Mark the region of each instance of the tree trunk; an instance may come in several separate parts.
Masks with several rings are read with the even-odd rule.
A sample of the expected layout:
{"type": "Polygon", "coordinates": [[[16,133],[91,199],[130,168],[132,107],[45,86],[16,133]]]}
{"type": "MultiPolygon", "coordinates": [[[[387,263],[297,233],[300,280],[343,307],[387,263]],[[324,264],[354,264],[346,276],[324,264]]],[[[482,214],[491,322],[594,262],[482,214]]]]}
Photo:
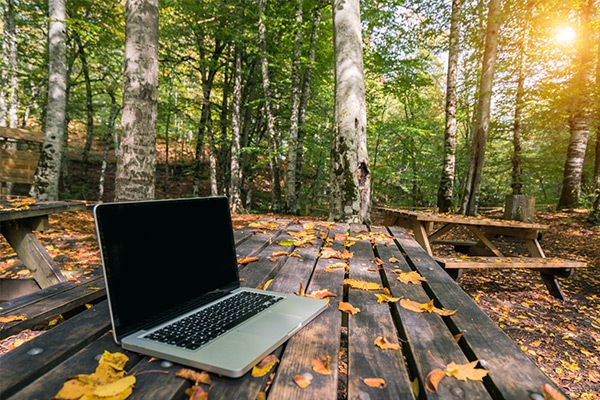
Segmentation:
{"type": "Polygon", "coordinates": [[[598,53],[596,69],[596,85],[595,96],[596,111],[595,109],[596,117],[596,131],[595,154],[594,181],[594,190],[595,200],[589,216],[589,221],[596,226],[600,226],[600,45],[598,45],[598,53]]]}
{"type": "Polygon", "coordinates": [[[520,47],[518,79],[515,106],[513,130],[513,145],[512,168],[512,181],[511,186],[513,195],[521,195],[523,182],[522,181],[522,159],[521,152],[522,148],[521,139],[521,116],[524,105],[525,63],[525,54],[526,52],[524,43],[522,42],[520,47]]]}
{"type": "Polygon", "coordinates": [[[107,122],[106,133],[104,137],[104,149],[101,167],[101,171],[99,180],[98,193],[98,201],[104,201],[105,184],[105,180],[106,172],[108,165],[108,156],[110,148],[111,141],[115,130],[116,120],[118,108],[115,94],[111,91],[108,93],[111,98],[111,102],[109,118],[107,122]]]}
{"type": "Polygon", "coordinates": [[[264,96],[264,110],[267,126],[269,162],[271,177],[271,207],[274,212],[279,212],[281,208],[281,193],[279,169],[278,157],[279,151],[278,141],[276,136],[274,115],[272,111],[269,70],[268,66],[267,49],[266,28],[264,20],[265,18],[265,0],[258,0],[259,24],[259,43],[261,55],[261,68],[264,96]]]}
{"type": "Polygon", "coordinates": [[[286,211],[294,215],[299,214],[299,199],[297,191],[297,178],[298,173],[297,166],[299,118],[300,96],[300,63],[302,43],[302,31],[303,17],[302,0],[296,0],[295,23],[295,29],[293,41],[293,50],[291,78],[291,104],[290,131],[288,147],[287,172],[285,185],[286,189],[286,211]]]}
{"type": "Polygon", "coordinates": [[[571,82],[572,94],[571,107],[569,120],[570,138],[563,174],[563,185],[557,209],[574,208],[579,205],[579,200],[583,167],[592,120],[593,96],[592,86],[593,76],[593,58],[589,49],[593,48],[593,39],[592,20],[594,4],[592,0],[588,0],[581,8],[576,57],[574,61],[574,74],[571,82]]]}
{"type": "Polygon", "coordinates": [[[459,68],[458,64],[460,52],[460,28],[462,0],[453,0],[452,4],[451,25],[450,29],[446,95],[446,116],[444,150],[444,160],[438,195],[438,199],[437,204],[440,212],[448,212],[452,210],[454,180],[455,176],[456,140],[457,122],[456,118],[457,96],[457,84],[459,68]]]}
{"type": "Polygon", "coordinates": [[[84,77],[86,93],[86,108],[87,114],[86,139],[82,155],[82,168],[81,172],[82,180],[86,181],[89,155],[91,150],[92,144],[94,138],[93,99],[91,83],[87,58],[84,47],[78,34],[76,38],[79,49],[79,55],[82,65],[82,70],[84,77]]]}
{"type": "Polygon", "coordinates": [[[523,222],[532,223],[534,218],[535,210],[535,197],[521,194],[514,194],[506,196],[504,215],[504,219],[509,220],[514,220],[523,222]]]}
{"type": "Polygon", "coordinates": [[[231,211],[234,214],[243,213],[244,209],[241,196],[242,171],[240,159],[240,140],[241,118],[242,77],[242,45],[236,42],[234,53],[234,74],[232,112],[232,129],[231,152],[231,168],[230,186],[229,190],[231,211]]]}
{"type": "Polygon", "coordinates": [[[127,0],[126,11],[125,62],[123,86],[122,134],[115,186],[115,200],[130,200],[153,199],[155,195],[156,143],[157,97],[158,73],[158,0],[127,0]]]}
{"type": "Polygon", "coordinates": [[[334,119],[331,154],[331,169],[332,177],[330,215],[331,220],[353,223],[368,223],[370,219],[370,182],[366,142],[366,112],[362,46],[362,38],[359,0],[334,0],[333,8],[335,75],[335,96],[334,119]]]}
{"type": "Polygon", "coordinates": [[[67,70],[66,65],[66,9],[64,0],[49,0],[49,7],[48,53],[49,67],[48,94],[46,109],[45,137],[39,161],[30,195],[37,200],[58,200],[59,183],[63,153],[63,143],[65,135],[67,70]]]}
{"type": "Polygon", "coordinates": [[[491,100],[493,87],[493,83],[498,42],[498,33],[501,22],[501,0],[490,0],[488,7],[488,19],[486,33],[484,53],[482,63],[482,70],[479,87],[479,95],[472,147],[470,159],[469,169],[461,211],[464,215],[476,215],[485,159],[485,152],[489,128],[491,108],[491,100]]]}

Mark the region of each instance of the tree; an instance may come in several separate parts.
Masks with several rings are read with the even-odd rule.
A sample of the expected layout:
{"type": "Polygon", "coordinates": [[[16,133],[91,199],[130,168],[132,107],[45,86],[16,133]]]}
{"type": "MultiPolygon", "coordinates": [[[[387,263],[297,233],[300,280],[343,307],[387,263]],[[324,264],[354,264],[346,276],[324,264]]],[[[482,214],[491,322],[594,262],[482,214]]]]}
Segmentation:
{"type": "Polygon", "coordinates": [[[124,74],[123,90],[122,133],[115,185],[115,200],[134,200],[155,198],[156,134],[158,67],[158,0],[126,0],[126,28],[124,74]]]}
{"type": "Polygon", "coordinates": [[[474,128],[474,135],[471,150],[469,169],[461,209],[461,213],[468,215],[476,215],[485,159],[485,153],[490,121],[491,105],[499,30],[501,22],[501,0],[490,0],[488,7],[488,17],[482,66],[479,88],[479,94],[476,118],[474,128]]]}
{"type": "Polygon", "coordinates": [[[48,80],[48,94],[46,110],[45,131],[45,136],[39,161],[30,194],[34,198],[38,200],[58,200],[59,183],[63,154],[63,145],[66,127],[66,98],[67,78],[66,55],[66,9],[64,0],[49,0],[48,54],[49,65],[48,80]]]}
{"type": "Polygon", "coordinates": [[[334,118],[331,152],[331,194],[330,219],[337,221],[362,223],[370,221],[370,176],[366,143],[366,109],[360,13],[360,0],[335,0],[333,4],[335,70],[335,95],[334,118]]]}
{"type": "Polygon", "coordinates": [[[444,160],[438,195],[438,200],[437,204],[440,212],[446,212],[450,211],[452,207],[455,170],[457,119],[456,121],[457,88],[458,62],[460,51],[460,24],[462,0],[452,0],[452,6],[451,23],[449,40],[448,59],[446,94],[446,115],[444,149],[444,160]]]}

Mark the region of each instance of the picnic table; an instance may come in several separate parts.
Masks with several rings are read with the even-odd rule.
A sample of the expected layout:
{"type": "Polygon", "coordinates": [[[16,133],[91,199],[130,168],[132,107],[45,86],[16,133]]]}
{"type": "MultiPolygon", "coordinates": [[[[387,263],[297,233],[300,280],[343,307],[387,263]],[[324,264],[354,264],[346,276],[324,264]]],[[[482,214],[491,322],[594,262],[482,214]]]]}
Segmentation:
{"type": "MultiPolygon", "coordinates": [[[[476,304],[404,229],[315,222],[273,220],[257,222],[235,232],[241,283],[249,287],[266,287],[270,290],[301,295],[325,295],[331,303],[326,310],[273,353],[279,360],[265,376],[255,377],[250,372],[236,379],[210,374],[210,384],[198,384],[209,393],[208,399],[415,399],[542,399],[544,391],[560,390],[476,304]],[[474,367],[488,373],[482,380],[459,380],[442,372],[454,371],[452,363],[474,367]],[[405,307],[411,301],[427,310],[450,310],[443,316],[435,312],[417,312],[405,307]],[[435,370],[440,381],[435,392],[425,389],[426,382],[434,383],[430,373],[435,370]],[[404,283],[399,280],[402,271],[420,279],[412,283],[404,283]],[[302,389],[295,381],[299,374],[311,383],[302,389]],[[321,361],[321,373],[312,369],[321,361]]],[[[137,378],[130,399],[188,399],[184,392],[194,383],[175,375],[183,366],[122,350],[112,339],[108,307],[105,300],[0,357],[0,399],[52,398],[71,376],[93,373],[103,352],[123,352],[129,358],[124,370],[137,378]]],[[[166,269],[160,273],[177,273],[166,269]]]]}
{"type": "MultiPolygon", "coordinates": [[[[35,282],[35,289],[45,288],[66,280],[44,247],[38,240],[34,231],[43,231],[49,228],[49,215],[63,212],[86,209],[85,204],[77,202],[53,201],[34,202],[30,199],[26,199],[20,203],[0,201],[0,231],[10,245],[24,264],[30,270],[35,282]]],[[[29,282],[25,280],[11,280],[0,280],[0,286],[3,290],[0,298],[5,300],[14,297],[9,291],[13,294],[20,294],[24,290],[7,283],[29,282]]]]}
{"type": "Polygon", "coordinates": [[[585,267],[587,263],[560,258],[546,258],[539,239],[543,231],[549,229],[547,225],[508,220],[413,211],[383,208],[386,214],[385,225],[397,225],[411,229],[417,242],[448,271],[453,278],[458,279],[465,270],[477,268],[524,268],[537,270],[549,291],[554,297],[564,300],[565,296],[558,283],[557,277],[569,278],[574,274],[575,269],[585,267]],[[494,242],[497,237],[508,238],[521,241],[528,253],[528,257],[502,252],[494,242]],[[436,257],[433,251],[432,244],[444,244],[453,245],[457,251],[465,253],[470,256],[450,257],[436,257]],[[465,227],[475,239],[474,241],[456,240],[445,240],[441,238],[449,232],[465,227]]]}

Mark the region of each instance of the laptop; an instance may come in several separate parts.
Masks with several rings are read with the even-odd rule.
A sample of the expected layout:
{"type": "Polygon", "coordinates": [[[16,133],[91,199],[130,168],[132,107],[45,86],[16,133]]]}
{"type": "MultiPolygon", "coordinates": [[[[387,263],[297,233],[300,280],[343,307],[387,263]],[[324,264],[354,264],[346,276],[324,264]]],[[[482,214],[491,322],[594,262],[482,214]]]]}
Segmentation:
{"type": "Polygon", "coordinates": [[[314,318],[327,307],[327,301],[299,296],[241,287],[238,272],[237,258],[228,199],[224,197],[118,202],[97,204],[93,210],[104,272],[114,339],[125,349],[230,377],[240,377],[314,318]]]}

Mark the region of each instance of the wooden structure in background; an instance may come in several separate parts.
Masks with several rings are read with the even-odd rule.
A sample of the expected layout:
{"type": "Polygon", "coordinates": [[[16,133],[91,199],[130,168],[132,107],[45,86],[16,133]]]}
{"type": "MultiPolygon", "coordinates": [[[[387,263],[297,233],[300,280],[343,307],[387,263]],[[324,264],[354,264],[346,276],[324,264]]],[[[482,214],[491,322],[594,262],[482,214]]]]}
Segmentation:
{"type": "Polygon", "coordinates": [[[40,132],[25,129],[0,127],[0,198],[6,197],[5,183],[32,184],[40,155],[41,146],[44,140],[44,134],[40,132]]]}

